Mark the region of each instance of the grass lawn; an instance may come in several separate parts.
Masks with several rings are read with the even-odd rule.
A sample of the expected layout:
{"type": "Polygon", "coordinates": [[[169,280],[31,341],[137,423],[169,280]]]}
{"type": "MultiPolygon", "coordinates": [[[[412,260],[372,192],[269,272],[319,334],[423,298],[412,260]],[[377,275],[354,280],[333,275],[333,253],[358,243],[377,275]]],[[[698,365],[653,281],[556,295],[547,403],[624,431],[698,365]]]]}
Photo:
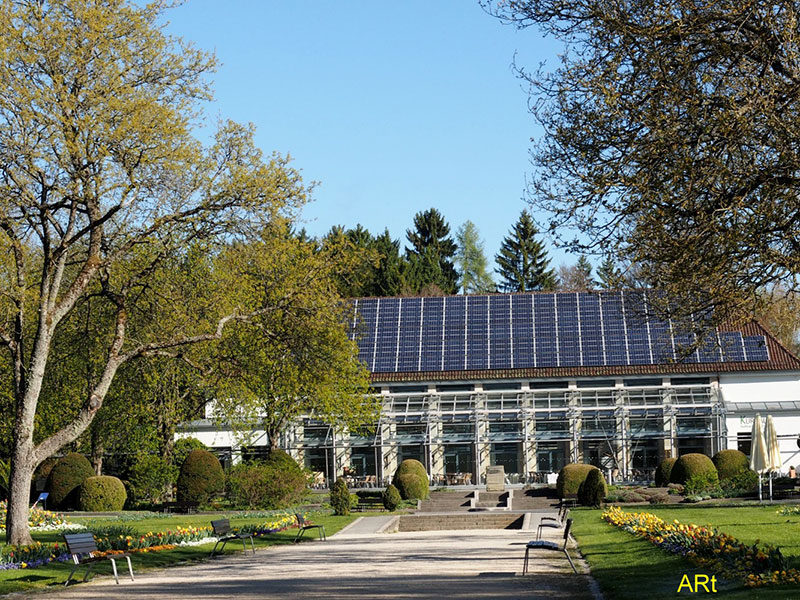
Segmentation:
{"type": "MultiPolygon", "coordinates": [[[[6,594],[44,587],[53,588],[63,585],[71,569],[71,563],[51,563],[40,568],[0,571],[0,594],[6,594]]],[[[135,574],[154,568],[207,560],[214,543],[197,546],[179,547],[173,550],[132,554],[132,560],[135,574]]],[[[177,515],[169,518],[159,518],[136,521],[125,521],[124,524],[134,527],[138,533],[165,531],[180,526],[210,526],[210,521],[216,517],[212,515],[177,515]]],[[[342,516],[324,515],[313,515],[312,522],[324,525],[327,535],[331,535],[356,519],[359,515],[342,516]]],[[[294,527],[285,531],[255,538],[256,550],[279,544],[292,543],[297,531],[294,527]]],[[[69,520],[76,523],[119,524],[124,522],[115,519],[83,518],[73,515],[68,515],[69,520]]],[[[33,534],[34,539],[43,542],[64,542],[59,531],[47,532],[37,532],[33,534]]],[[[267,519],[231,517],[232,526],[261,522],[267,519]]],[[[93,572],[111,575],[110,561],[102,561],[94,566],[93,572]]],[[[225,548],[224,554],[242,552],[241,545],[230,541],[225,548]]],[[[305,542],[316,539],[316,531],[310,531],[304,538],[305,542]]],[[[127,566],[120,571],[120,577],[127,577],[127,566]]],[[[76,575],[80,581],[84,572],[81,568],[76,575]]]]}
{"type": "MultiPolygon", "coordinates": [[[[586,558],[595,577],[609,600],[641,598],[654,599],[692,596],[685,587],[680,594],[676,594],[683,574],[687,573],[693,583],[695,573],[714,574],[696,568],[688,560],[668,553],[602,520],[600,510],[576,509],[569,514],[574,520],[574,532],[582,553],[586,558]]],[[[779,507],[679,507],[635,506],[622,508],[627,512],[650,512],[669,522],[675,519],[683,523],[714,526],[746,543],[759,542],[778,546],[794,568],[800,568],[800,515],[780,516],[775,513],[779,507]]],[[[715,596],[728,599],[761,598],[775,599],[800,597],[800,588],[793,586],[779,586],[750,589],[736,582],[718,582],[715,596]]]]}

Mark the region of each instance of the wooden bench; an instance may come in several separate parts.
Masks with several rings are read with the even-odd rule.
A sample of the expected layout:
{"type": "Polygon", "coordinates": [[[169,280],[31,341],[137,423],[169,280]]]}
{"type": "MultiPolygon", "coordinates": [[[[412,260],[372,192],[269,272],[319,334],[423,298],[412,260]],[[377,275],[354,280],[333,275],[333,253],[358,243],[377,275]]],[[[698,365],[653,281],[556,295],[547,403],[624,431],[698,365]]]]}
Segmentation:
{"type": "Polygon", "coordinates": [[[199,506],[199,503],[195,501],[182,501],[180,502],[166,502],[161,505],[162,512],[167,513],[172,513],[173,511],[179,513],[189,514],[196,511],[199,506]]]}
{"type": "Polygon", "coordinates": [[[252,553],[255,554],[254,542],[252,534],[248,533],[236,533],[232,531],[229,518],[220,520],[211,520],[214,536],[218,538],[210,556],[213,557],[219,544],[222,543],[222,547],[220,551],[224,550],[225,544],[229,541],[240,539],[242,541],[245,554],[247,553],[245,540],[249,538],[251,542],[252,553]]]}
{"type": "Polygon", "coordinates": [[[373,510],[385,510],[382,498],[378,497],[366,496],[368,497],[358,497],[358,503],[356,507],[356,511],[373,510]]]}
{"type": "Polygon", "coordinates": [[[299,529],[294,541],[295,543],[299,541],[307,530],[318,529],[319,539],[325,541],[327,540],[323,525],[316,525],[312,524],[303,517],[303,515],[296,513],[295,515],[299,529]]]}
{"type": "Polygon", "coordinates": [[[92,533],[88,532],[86,533],[66,534],[62,535],[67,545],[68,553],[71,554],[75,565],[69,575],[64,585],[68,585],[76,570],[82,565],[86,565],[86,572],[83,581],[87,581],[93,565],[96,562],[106,560],[111,561],[114,577],[118,585],[119,580],[116,563],[116,559],[121,558],[126,558],[131,580],[134,581],[134,576],[129,553],[121,553],[96,557],[93,555],[98,549],[92,533]]]}

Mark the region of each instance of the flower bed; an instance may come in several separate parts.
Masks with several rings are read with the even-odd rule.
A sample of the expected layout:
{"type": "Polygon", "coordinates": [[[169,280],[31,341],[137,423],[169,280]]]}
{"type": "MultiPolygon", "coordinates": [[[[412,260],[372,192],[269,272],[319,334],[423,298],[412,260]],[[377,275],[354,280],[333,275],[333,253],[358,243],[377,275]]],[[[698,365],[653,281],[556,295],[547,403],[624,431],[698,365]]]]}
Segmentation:
{"type": "MultiPolygon", "coordinates": [[[[172,550],[179,546],[194,546],[217,541],[210,527],[178,527],[173,530],[158,532],[148,532],[142,535],[124,534],[112,535],[104,534],[94,536],[100,555],[106,555],[125,552],[150,552],[172,550]]],[[[63,562],[70,559],[63,545],[56,544],[52,545],[38,542],[27,546],[5,546],[0,553],[0,570],[9,569],[34,568],[55,560],[63,562]]],[[[274,514],[270,520],[259,524],[246,524],[233,530],[250,533],[257,537],[283,531],[297,524],[294,514],[274,514]]],[[[111,525],[105,529],[119,531],[126,526],[111,525]]]]}
{"type": "MultiPolygon", "coordinates": [[[[74,527],[76,526],[70,523],[61,515],[57,513],[43,510],[37,507],[30,510],[29,515],[29,526],[32,531],[46,531],[59,530],[74,527]]],[[[7,514],[7,501],[4,500],[0,502],[0,530],[5,531],[7,514]]]]}
{"type": "Polygon", "coordinates": [[[613,506],[603,512],[602,517],[609,523],[646,540],[671,553],[685,556],[697,565],[711,569],[728,579],[737,579],[751,587],[782,583],[800,583],[800,570],[787,568],[787,562],[777,547],[756,544],[748,545],[711,527],[680,523],[676,520],[670,524],[650,513],[630,513],[622,511],[619,507],[613,506]]]}

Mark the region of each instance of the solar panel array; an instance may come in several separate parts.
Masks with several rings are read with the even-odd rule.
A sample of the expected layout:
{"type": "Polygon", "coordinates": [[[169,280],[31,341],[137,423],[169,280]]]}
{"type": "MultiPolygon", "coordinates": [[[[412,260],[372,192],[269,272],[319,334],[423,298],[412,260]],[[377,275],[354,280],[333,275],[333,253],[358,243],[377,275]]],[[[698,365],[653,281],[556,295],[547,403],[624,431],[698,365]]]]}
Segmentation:
{"type": "Polygon", "coordinates": [[[745,336],[739,331],[716,332],[706,343],[699,344],[694,334],[680,331],[673,322],[648,316],[647,292],[595,292],[396,298],[370,298],[353,300],[354,314],[350,329],[351,339],[357,340],[360,357],[372,372],[414,372],[669,364],[674,363],[711,363],[767,361],[768,352],[764,336],[745,336]]]}

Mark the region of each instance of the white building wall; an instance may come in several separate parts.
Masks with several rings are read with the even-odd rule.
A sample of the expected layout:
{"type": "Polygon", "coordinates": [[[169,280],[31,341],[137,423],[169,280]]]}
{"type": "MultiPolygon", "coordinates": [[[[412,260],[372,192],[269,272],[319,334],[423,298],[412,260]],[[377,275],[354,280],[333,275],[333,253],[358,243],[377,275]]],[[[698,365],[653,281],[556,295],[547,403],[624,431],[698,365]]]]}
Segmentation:
{"type": "Polygon", "coordinates": [[[752,429],[753,418],[758,411],[762,417],[762,424],[767,415],[772,415],[779,440],[784,473],[788,472],[789,466],[800,467],[800,448],[797,443],[800,438],[800,372],[767,372],[765,373],[742,373],[720,374],[719,378],[720,392],[727,411],[726,419],[728,448],[736,449],[738,434],[749,434],[752,429]],[[764,407],[752,407],[752,403],[765,403],[764,407]]]}

